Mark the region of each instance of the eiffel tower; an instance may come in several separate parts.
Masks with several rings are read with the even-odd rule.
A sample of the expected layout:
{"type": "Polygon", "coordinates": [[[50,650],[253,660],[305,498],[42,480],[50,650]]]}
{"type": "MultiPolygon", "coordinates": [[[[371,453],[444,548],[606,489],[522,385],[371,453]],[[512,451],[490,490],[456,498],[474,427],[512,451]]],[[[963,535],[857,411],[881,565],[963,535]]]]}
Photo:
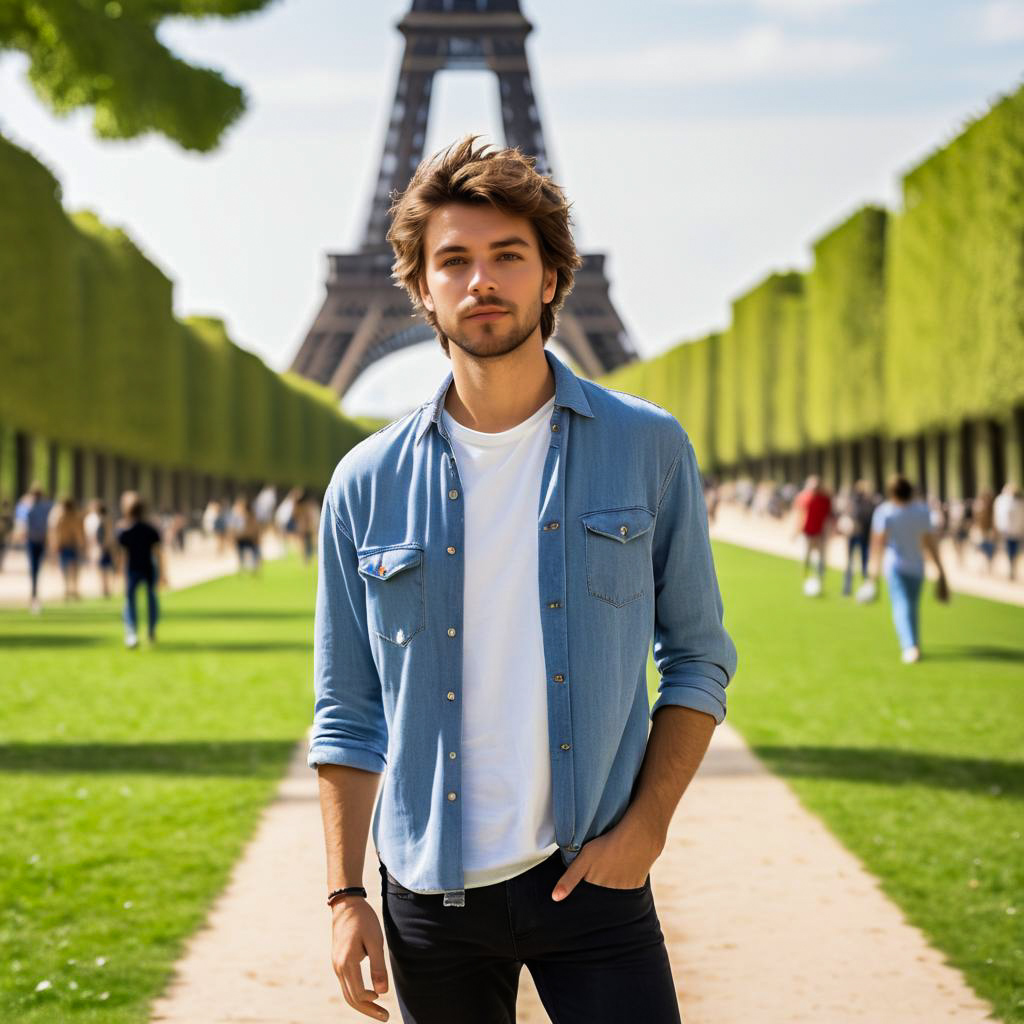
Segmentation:
{"type": "MultiPolygon", "coordinates": [[[[292,363],[292,371],[330,387],[341,397],[368,366],[391,353],[435,338],[433,330],[421,317],[413,319],[411,301],[390,277],[393,254],[386,237],[391,190],[404,191],[423,156],[434,74],[445,69],[487,69],[498,79],[505,144],[535,158],[538,173],[550,174],[541,124],[531,83],[525,43],[532,26],[520,10],[519,0],[413,0],[411,9],[397,25],[406,42],[377,182],[361,246],[355,253],[329,254],[325,300],[292,363]]],[[[573,289],[559,314],[557,340],[588,376],[597,376],[638,357],[609,296],[603,254],[587,253],[576,275],[573,289]]]]}

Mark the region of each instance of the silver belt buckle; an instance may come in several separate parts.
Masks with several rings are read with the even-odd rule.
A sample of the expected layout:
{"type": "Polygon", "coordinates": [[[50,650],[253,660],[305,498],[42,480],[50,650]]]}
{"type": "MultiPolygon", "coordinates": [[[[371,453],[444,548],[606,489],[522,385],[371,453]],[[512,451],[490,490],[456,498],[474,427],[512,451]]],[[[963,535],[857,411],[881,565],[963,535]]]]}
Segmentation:
{"type": "Polygon", "coordinates": [[[443,906],[448,907],[448,906],[465,907],[465,889],[456,890],[446,891],[443,898],[443,906]]]}

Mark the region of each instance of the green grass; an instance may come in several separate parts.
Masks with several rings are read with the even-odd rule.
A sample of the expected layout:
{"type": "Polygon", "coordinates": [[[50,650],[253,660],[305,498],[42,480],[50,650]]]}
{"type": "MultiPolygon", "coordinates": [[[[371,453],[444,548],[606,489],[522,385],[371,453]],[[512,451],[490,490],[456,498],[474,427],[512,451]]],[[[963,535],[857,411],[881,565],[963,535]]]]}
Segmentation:
{"type": "Polygon", "coordinates": [[[868,607],[840,597],[840,574],[828,573],[825,598],[812,600],[802,596],[798,563],[716,542],[715,556],[725,607],[725,622],[737,646],[740,664],[728,691],[728,718],[770,768],[786,779],[802,802],[879,878],[884,890],[1007,1023],[1024,1020],[1024,609],[956,594],[946,607],[935,602],[930,583],[922,603],[922,662],[902,665],[886,593],[868,607]]]}
{"type": "MultiPolygon", "coordinates": [[[[263,581],[230,578],[162,596],[165,612],[158,649],[123,650],[116,601],[49,607],[38,620],[21,611],[0,611],[3,702],[0,723],[0,1021],[139,1022],[166,982],[186,938],[199,926],[253,829],[311,715],[312,573],[295,560],[267,564],[263,581]]],[[[867,608],[839,598],[839,577],[830,573],[824,600],[803,598],[796,563],[722,544],[714,546],[729,627],[739,650],[739,671],[729,690],[729,721],[881,881],[884,889],[1007,1022],[1024,1023],[1024,610],[956,595],[948,608],[924,599],[922,663],[902,666],[885,598],[867,608]]]]}
{"type": "Polygon", "coordinates": [[[162,990],[187,937],[199,926],[256,824],[312,714],[311,655],[314,573],[294,558],[265,564],[263,580],[227,578],[179,592],[160,592],[163,609],[159,646],[128,651],[121,644],[118,601],[93,601],[65,607],[51,604],[38,619],[22,611],[0,611],[0,642],[4,700],[0,717],[0,923],[0,1021],[145,1021],[148,1002],[162,990]],[[36,985],[45,979],[52,987],[37,993],[36,985]]]}

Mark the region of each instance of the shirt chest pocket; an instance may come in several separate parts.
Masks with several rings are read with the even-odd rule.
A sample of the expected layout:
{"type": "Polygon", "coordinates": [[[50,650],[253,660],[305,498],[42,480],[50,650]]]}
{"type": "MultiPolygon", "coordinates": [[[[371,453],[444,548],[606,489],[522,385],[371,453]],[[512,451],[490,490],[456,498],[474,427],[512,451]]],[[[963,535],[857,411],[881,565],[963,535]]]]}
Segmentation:
{"type": "Polygon", "coordinates": [[[616,607],[621,607],[643,596],[653,576],[651,553],[651,531],[655,518],[654,514],[641,505],[627,508],[595,511],[580,516],[585,528],[586,559],[588,591],[591,595],[616,607]]]}
{"type": "Polygon", "coordinates": [[[395,545],[358,551],[358,571],[366,582],[367,618],[368,626],[380,638],[403,647],[425,626],[425,601],[423,575],[423,550],[417,545],[395,545]]]}

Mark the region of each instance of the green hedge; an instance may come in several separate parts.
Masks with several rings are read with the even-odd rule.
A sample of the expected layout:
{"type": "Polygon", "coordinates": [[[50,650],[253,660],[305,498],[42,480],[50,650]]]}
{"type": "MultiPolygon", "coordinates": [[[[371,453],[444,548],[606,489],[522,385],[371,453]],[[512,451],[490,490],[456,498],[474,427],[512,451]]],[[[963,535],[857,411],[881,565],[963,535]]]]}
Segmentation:
{"type": "Polygon", "coordinates": [[[323,488],[340,456],[369,432],[341,414],[334,393],[304,379],[274,373],[255,355],[234,345],[221,321],[211,317],[173,318],[171,281],[142,254],[123,230],[106,225],[90,212],[64,213],[58,181],[33,157],[0,136],[0,424],[63,444],[97,449],[157,466],[184,468],[246,480],[272,479],[323,488]]]}
{"type": "Polygon", "coordinates": [[[868,205],[813,243],[814,264],[807,281],[806,411],[809,441],[818,445],[855,438],[883,429],[885,325],[884,321],[886,228],[889,215],[880,208],[868,205]]]}
{"type": "Polygon", "coordinates": [[[813,243],[813,266],[807,274],[773,273],[732,303],[732,321],[723,333],[708,338],[703,349],[685,343],[651,360],[618,369],[598,380],[656,401],[677,416],[695,440],[705,470],[736,466],[744,460],[855,440],[868,435],[907,436],[981,417],[1006,419],[1024,397],[1024,89],[1022,85],[903,178],[903,209],[894,215],[876,206],[863,207],[813,243]],[[702,394],[695,393],[694,381],[704,381],[702,394]],[[695,367],[706,352],[708,366],[695,367]]]}
{"type": "Polygon", "coordinates": [[[903,180],[903,210],[895,216],[888,252],[888,311],[885,356],[885,419],[889,432],[896,435],[949,426],[971,416],[1004,415],[1024,397],[1024,87],[1001,100],[953,140],[908,173],[903,180]]]}

